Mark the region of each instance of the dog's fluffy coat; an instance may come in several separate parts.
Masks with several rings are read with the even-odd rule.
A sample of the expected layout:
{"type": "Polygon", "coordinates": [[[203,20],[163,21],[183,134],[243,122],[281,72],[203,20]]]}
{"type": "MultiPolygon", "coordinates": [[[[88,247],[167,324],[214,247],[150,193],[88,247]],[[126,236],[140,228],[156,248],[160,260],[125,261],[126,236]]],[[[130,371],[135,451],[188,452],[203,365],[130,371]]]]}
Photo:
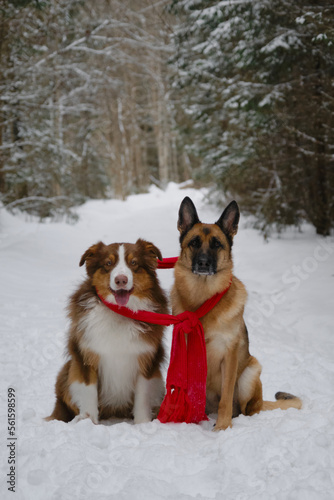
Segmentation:
{"type": "Polygon", "coordinates": [[[242,282],[232,274],[233,270],[232,251],[233,238],[237,232],[239,217],[239,210],[236,202],[231,202],[215,224],[204,224],[200,222],[196,209],[190,198],[186,197],[180,206],[178,224],[180,233],[181,251],[180,257],[175,267],[175,280],[171,295],[173,314],[179,314],[186,310],[194,311],[209,298],[227,287],[232,276],[232,282],[229,290],[223,298],[202,320],[206,340],[208,370],[207,379],[207,412],[218,412],[218,418],[214,430],[219,431],[232,425],[232,417],[242,414],[251,415],[263,410],[271,410],[277,408],[286,409],[290,407],[301,408],[301,399],[286,393],[277,393],[275,402],[262,401],[262,386],[260,378],[261,366],[255,357],[250,356],[248,334],[243,315],[247,294],[246,290],[242,282]]]}
{"type": "Polygon", "coordinates": [[[127,319],[108,309],[98,297],[97,292],[107,301],[135,310],[142,309],[167,314],[167,300],[156,275],[157,258],[162,259],[159,249],[149,242],[140,239],[134,244],[127,243],[106,245],[101,242],[89,248],[82,256],[80,266],[85,263],[88,277],[71,297],[68,308],[70,321],[67,350],[69,359],[59,373],[56,384],[56,403],[52,413],[48,420],[57,419],[67,422],[73,419],[90,418],[94,423],[112,416],[123,417],[134,417],[135,423],[151,421],[152,408],[158,408],[163,397],[164,389],[160,369],[164,356],[162,343],[163,327],[156,325],[150,325],[127,319]]]}

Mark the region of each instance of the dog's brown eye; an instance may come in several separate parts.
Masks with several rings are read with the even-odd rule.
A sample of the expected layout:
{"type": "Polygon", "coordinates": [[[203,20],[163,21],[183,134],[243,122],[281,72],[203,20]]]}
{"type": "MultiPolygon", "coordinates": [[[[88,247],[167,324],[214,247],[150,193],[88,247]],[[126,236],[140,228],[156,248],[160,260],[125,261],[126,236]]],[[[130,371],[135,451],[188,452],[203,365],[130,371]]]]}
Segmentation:
{"type": "Polygon", "coordinates": [[[223,244],[216,238],[212,238],[210,246],[212,247],[210,248],[223,248],[223,244]]]}
{"type": "Polygon", "coordinates": [[[131,261],[131,265],[134,266],[136,266],[138,263],[136,259],[132,259],[131,261]]]}
{"type": "Polygon", "coordinates": [[[112,265],[112,261],[110,260],[108,260],[105,265],[108,267],[110,267],[112,265]]]}
{"type": "Polygon", "coordinates": [[[195,248],[199,248],[201,245],[201,240],[198,236],[194,238],[189,242],[189,246],[195,248]]]}

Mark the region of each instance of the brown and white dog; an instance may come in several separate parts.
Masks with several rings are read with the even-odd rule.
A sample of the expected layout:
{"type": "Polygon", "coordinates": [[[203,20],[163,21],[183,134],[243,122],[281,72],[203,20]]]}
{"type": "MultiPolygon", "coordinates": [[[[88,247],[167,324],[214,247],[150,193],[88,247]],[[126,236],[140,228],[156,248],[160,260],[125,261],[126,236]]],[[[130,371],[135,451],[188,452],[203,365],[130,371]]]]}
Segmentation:
{"type": "Polygon", "coordinates": [[[272,410],[276,408],[286,409],[290,407],[301,408],[301,400],[289,394],[280,392],[276,394],[276,402],[262,401],[262,386],[260,378],[261,366],[255,357],[250,356],[248,334],[243,315],[247,294],[243,283],[232,274],[233,266],[231,250],[234,236],[237,232],[239,219],[239,208],[235,201],[230,203],[215,224],[204,224],[200,222],[194,205],[190,198],[186,197],[180,206],[178,224],[180,233],[181,255],[175,267],[175,281],[171,295],[173,314],[179,314],[186,310],[194,311],[213,295],[227,288],[232,277],[231,287],[220,301],[202,320],[206,342],[208,371],[207,378],[207,412],[219,413],[214,431],[219,431],[232,425],[232,418],[241,414],[252,415],[262,410],[272,410]]]}
{"type": "Polygon", "coordinates": [[[47,420],[58,419],[66,422],[76,419],[90,418],[94,423],[112,416],[123,418],[133,415],[135,424],[150,421],[152,417],[152,409],[160,406],[165,391],[160,369],[164,356],[162,343],[163,327],[155,325],[149,325],[128,319],[113,312],[102,303],[97,294],[97,290],[106,301],[136,310],[142,309],[167,314],[167,301],[156,274],[157,258],[162,259],[161,252],[151,243],[140,239],[134,244],[127,243],[106,245],[100,242],[90,247],[81,257],[80,267],[86,262],[87,278],[70,299],[68,310],[71,323],[68,338],[67,350],[69,359],[59,373],[56,384],[56,403],[52,414],[47,420]]]}

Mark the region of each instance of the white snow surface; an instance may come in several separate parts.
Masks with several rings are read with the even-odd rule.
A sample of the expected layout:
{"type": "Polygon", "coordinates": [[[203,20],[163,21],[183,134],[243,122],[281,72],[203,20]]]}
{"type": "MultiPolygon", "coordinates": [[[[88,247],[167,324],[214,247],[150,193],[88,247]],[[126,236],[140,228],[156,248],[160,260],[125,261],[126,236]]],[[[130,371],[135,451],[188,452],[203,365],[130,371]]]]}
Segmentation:
{"type": "MultiPolygon", "coordinates": [[[[251,417],[240,416],[233,420],[233,427],[219,433],[212,433],[216,415],[210,415],[210,421],[199,424],[162,424],[156,420],[150,423],[135,425],[130,421],[111,421],[95,425],[89,420],[66,424],[58,421],[46,422],[42,419],[51,413],[54,403],[54,387],[56,376],[64,361],[67,322],[65,309],[68,298],[84,277],[86,271],[78,265],[83,252],[94,242],[134,242],[140,237],[153,241],[166,257],[178,255],[179,248],[176,224],[179,205],[186,194],[193,199],[203,222],[214,222],[220,215],[219,211],[205,202],[205,191],[170,184],[164,192],[153,186],[147,194],[131,196],[125,201],[90,201],[78,208],[79,222],[73,225],[63,222],[41,223],[21,215],[14,216],[1,209],[0,214],[0,238],[1,444],[0,448],[2,479],[0,498],[59,500],[87,499],[91,500],[224,499],[331,500],[334,495],[334,239],[317,237],[312,227],[306,225],[301,232],[289,230],[267,242],[247,222],[243,215],[233,249],[236,275],[245,283],[249,296],[245,314],[250,338],[250,351],[263,365],[262,378],[265,399],[273,400],[276,390],[288,391],[303,398],[303,410],[263,412],[251,417]],[[16,493],[7,490],[8,459],[7,398],[8,386],[16,389],[16,437],[15,457],[16,493]]],[[[173,281],[173,270],[158,270],[162,286],[169,291],[173,281]]],[[[171,332],[168,328],[166,345],[170,346],[171,332]]]]}

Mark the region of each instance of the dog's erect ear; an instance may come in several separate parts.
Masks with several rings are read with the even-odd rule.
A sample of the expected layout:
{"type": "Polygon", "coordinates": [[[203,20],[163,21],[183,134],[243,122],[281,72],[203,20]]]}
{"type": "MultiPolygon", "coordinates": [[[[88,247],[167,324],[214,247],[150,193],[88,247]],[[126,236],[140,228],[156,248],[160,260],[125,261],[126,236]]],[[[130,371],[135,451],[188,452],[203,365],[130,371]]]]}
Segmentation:
{"type": "Polygon", "coordinates": [[[177,227],[181,235],[181,239],[195,224],[200,222],[196,209],[192,201],[189,197],[185,197],[180,205],[178,222],[177,227]]]}
{"type": "Polygon", "coordinates": [[[157,259],[162,260],[162,255],[160,250],[152,243],[142,239],[138,239],[136,243],[136,245],[137,245],[143,249],[144,253],[144,255],[148,257],[148,261],[146,258],[146,262],[148,263],[149,267],[155,269],[157,266],[157,259]]]}
{"type": "Polygon", "coordinates": [[[105,246],[106,245],[102,242],[98,242],[98,243],[90,247],[82,256],[79,264],[80,268],[86,261],[86,267],[87,273],[90,277],[94,273],[97,268],[97,257],[98,255],[105,246]]]}
{"type": "Polygon", "coordinates": [[[226,234],[232,239],[237,233],[240,214],[238,205],[236,201],[232,201],[225,209],[219,219],[216,223],[222,230],[226,234]]]}

